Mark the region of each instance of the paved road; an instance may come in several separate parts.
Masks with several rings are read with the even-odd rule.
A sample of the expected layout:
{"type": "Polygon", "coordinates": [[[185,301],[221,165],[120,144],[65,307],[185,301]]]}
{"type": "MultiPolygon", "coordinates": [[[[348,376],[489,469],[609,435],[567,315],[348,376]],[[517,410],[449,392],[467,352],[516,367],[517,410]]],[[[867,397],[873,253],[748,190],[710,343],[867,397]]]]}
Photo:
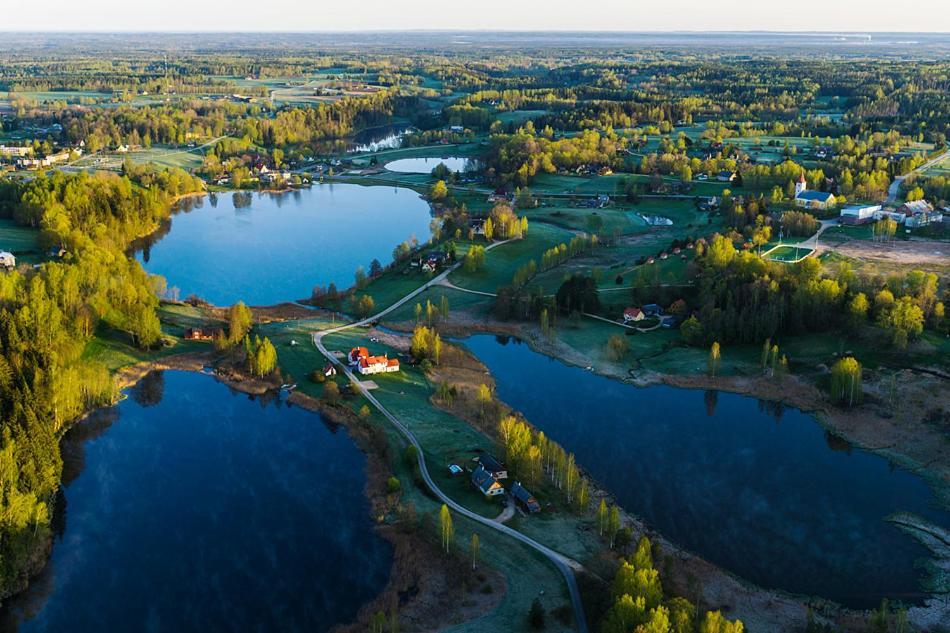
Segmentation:
{"type": "Polygon", "coordinates": [[[906,177],[913,173],[919,173],[938,163],[944,159],[950,149],[946,149],[932,159],[921,165],[907,174],[902,176],[897,176],[888,189],[888,196],[885,204],[892,205],[896,203],[900,187],[906,177]]]}
{"type": "MultiPolygon", "coordinates": [[[[579,633],[588,633],[587,625],[579,590],[574,573],[574,569],[581,569],[581,564],[557,552],[521,533],[503,524],[477,514],[458,504],[440,489],[431,477],[426,465],[423,448],[410,429],[383,406],[361,382],[348,366],[342,363],[342,370],[353,385],[417,450],[418,462],[423,479],[433,494],[451,509],[465,517],[482,525],[500,532],[538,551],[552,562],[565,578],[573,608],[579,633]]],[[[439,275],[372,317],[326,330],[314,332],[313,341],[318,350],[333,363],[339,362],[323,345],[322,340],[326,335],[337,333],[348,329],[365,325],[377,320],[406,303],[430,287],[441,283],[461,263],[457,263],[439,275]]],[[[497,242],[487,248],[492,248],[505,242],[497,242]]]]}

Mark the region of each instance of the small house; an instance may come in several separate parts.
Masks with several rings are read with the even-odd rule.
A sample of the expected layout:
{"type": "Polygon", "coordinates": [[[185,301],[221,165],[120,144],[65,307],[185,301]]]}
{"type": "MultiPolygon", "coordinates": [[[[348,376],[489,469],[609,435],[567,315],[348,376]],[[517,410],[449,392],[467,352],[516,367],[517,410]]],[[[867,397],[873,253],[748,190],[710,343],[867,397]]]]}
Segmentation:
{"type": "Polygon", "coordinates": [[[186,328],[184,332],[184,338],[187,340],[212,340],[219,331],[219,329],[205,328],[186,328]]]}
{"type": "Polygon", "coordinates": [[[635,322],[642,321],[645,317],[645,316],[642,310],[636,307],[629,307],[624,310],[623,317],[625,323],[630,322],[635,322]]]}
{"type": "Polygon", "coordinates": [[[505,491],[504,488],[495,477],[483,467],[480,466],[472,472],[471,481],[474,487],[488,497],[503,495],[505,491]]]}
{"type": "Polygon", "coordinates": [[[5,251],[0,251],[0,267],[8,269],[12,269],[16,267],[16,261],[15,257],[11,252],[5,251]]]}
{"type": "Polygon", "coordinates": [[[495,479],[506,479],[508,476],[506,466],[490,454],[485,453],[476,458],[481,468],[483,468],[492,475],[495,479]]]}
{"type": "Polygon", "coordinates": [[[336,366],[332,363],[327,363],[323,369],[323,374],[327,377],[331,377],[336,375],[337,371],[336,366]]]}
{"type": "Polygon", "coordinates": [[[541,506],[535,497],[519,483],[514,483],[511,487],[510,494],[514,500],[517,507],[527,513],[537,513],[541,511],[541,506]]]}
{"type": "Polygon", "coordinates": [[[928,202],[924,200],[917,200],[904,203],[898,207],[897,211],[909,217],[922,213],[928,213],[933,211],[933,206],[928,202]]]}
{"type": "Polygon", "coordinates": [[[717,175],[717,180],[721,182],[733,182],[736,178],[736,173],[733,171],[723,170],[725,171],[720,171],[717,175]]]}

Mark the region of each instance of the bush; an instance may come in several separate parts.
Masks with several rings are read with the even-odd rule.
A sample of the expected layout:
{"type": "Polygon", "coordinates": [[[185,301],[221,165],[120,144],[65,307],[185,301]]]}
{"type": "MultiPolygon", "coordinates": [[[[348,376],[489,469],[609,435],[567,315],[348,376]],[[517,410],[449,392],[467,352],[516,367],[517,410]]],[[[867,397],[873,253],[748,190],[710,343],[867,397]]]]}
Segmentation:
{"type": "Polygon", "coordinates": [[[399,479],[394,476],[390,476],[387,481],[387,490],[390,494],[399,492],[401,488],[401,484],[399,479]]]}

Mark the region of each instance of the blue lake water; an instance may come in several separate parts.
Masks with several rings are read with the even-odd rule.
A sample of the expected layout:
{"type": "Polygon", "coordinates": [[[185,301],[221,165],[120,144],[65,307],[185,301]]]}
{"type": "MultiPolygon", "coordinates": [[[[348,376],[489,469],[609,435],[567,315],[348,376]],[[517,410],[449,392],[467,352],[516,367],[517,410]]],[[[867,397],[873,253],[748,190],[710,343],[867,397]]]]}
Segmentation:
{"type": "Polygon", "coordinates": [[[283,194],[230,193],[204,197],[192,209],[189,202],[157,233],[136,244],[136,256],[149,272],[165,276],[169,287],[177,287],[181,300],[194,293],[215,305],[229,305],[241,299],[250,305],[266,305],[310,297],[313,286],[334,283],[342,290],[352,285],[357,266],[368,269],[374,257],[384,265],[392,262],[392,251],[399,243],[415,236],[421,243],[429,239],[431,215],[428,205],[414,190],[341,184],[316,184],[311,188],[283,194]]]}
{"type": "Polygon", "coordinates": [[[428,174],[441,163],[446,165],[451,171],[458,172],[467,170],[475,162],[470,159],[459,157],[421,157],[419,158],[411,158],[399,159],[388,163],[384,166],[387,170],[400,173],[413,173],[428,174]]]}
{"type": "Polygon", "coordinates": [[[391,546],[373,531],[365,492],[365,458],[344,431],[327,425],[319,415],[272,400],[250,399],[207,376],[188,372],[150,373],[118,406],[100,411],[70,430],[63,442],[65,511],[59,522],[50,564],[29,590],[4,606],[3,629],[27,632],[177,631],[325,631],[337,624],[352,621],[360,606],[377,595],[386,583],[392,559],[391,546]]]}
{"type": "Polygon", "coordinates": [[[497,378],[497,396],[577,457],[577,462],[614,495],[620,504],[676,543],[718,565],[762,586],[828,598],[855,608],[875,607],[883,597],[917,602],[925,595],[920,584],[928,575],[919,564],[929,552],[912,537],[883,519],[896,511],[911,512],[950,528],[950,513],[941,507],[925,481],[876,455],[853,448],[826,433],[814,418],[797,410],[733,394],[685,390],[662,386],[638,388],[566,365],[535,352],[517,341],[481,335],[463,341],[497,378]]]}

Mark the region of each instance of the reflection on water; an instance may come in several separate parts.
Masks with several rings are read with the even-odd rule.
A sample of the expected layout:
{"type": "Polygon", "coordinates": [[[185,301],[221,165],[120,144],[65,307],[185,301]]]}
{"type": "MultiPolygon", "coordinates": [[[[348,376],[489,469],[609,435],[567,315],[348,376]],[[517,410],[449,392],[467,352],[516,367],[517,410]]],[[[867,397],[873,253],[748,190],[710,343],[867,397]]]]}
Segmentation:
{"type": "Polygon", "coordinates": [[[69,432],[63,441],[65,500],[56,516],[57,534],[50,564],[25,593],[3,606],[3,631],[324,631],[353,619],[359,607],[383,589],[391,561],[391,546],[373,532],[365,495],[365,458],[345,433],[323,423],[321,417],[273,399],[269,403],[234,392],[209,376],[183,372],[150,373],[118,406],[98,411],[69,432]]]}
{"type": "Polygon", "coordinates": [[[477,162],[471,159],[460,157],[422,157],[418,158],[406,158],[393,161],[386,164],[385,167],[389,171],[401,173],[413,173],[428,174],[437,166],[441,163],[454,172],[461,172],[471,170],[477,168],[477,162]]]}
{"type": "Polygon", "coordinates": [[[849,446],[801,411],[735,394],[684,390],[661,386],[640,389],[552,360],[517,342],[506,345],[492,336],[475,336],[464,341],[497,378],[497,397],[524,413],[527,419],[563,446],[628,509],[675,542],[746,579],[766,587],[826,597],[856,608],[875,607],[883,597],[917,602],[924,596],[920,582],[927,574],[915,564],[929,555],[914,539],[884,519],[898,510],[918,514],[939,525],[950,526],[950,517],[923,480],[876,455],[849,446]]]}

